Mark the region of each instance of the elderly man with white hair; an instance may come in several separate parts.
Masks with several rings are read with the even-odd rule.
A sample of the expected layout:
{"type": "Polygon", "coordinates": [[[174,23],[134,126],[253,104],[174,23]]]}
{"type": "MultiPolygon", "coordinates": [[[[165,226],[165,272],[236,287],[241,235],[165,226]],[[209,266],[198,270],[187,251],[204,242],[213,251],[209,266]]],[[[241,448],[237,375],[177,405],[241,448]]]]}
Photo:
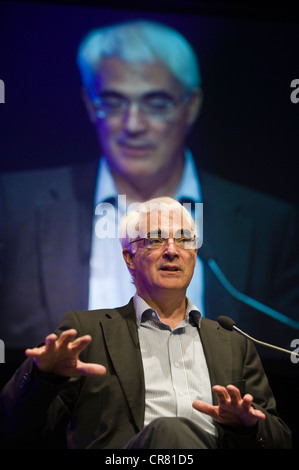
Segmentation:
{"type": "Polygon", "coordinates": [[[127,214],[121,223],[123,257],[135,284],[136,292],[129,304],[121,307],[91,311],[73,311],[66,314],[56,332],[47,336],[44,345],[26,350],[27,359],[3,390],[0,402],[0,432],[7,440],[7,446],[36,446],[40,438],[46,438],[47,446],[61,446],[59,438],[64,437],[67,448],[112,449],[194,449],[291,448],[291,432],[277,415],[275,401],[254,346],[244,337],[222,329],[216,322],[202,317],[201,313],[185,293],[192,278],[197,256],[197,234],[194,220],[180,203],[169,198],[150,200],[127,214]],[[33,442],[26,442],[29,435],[33,442]]]}

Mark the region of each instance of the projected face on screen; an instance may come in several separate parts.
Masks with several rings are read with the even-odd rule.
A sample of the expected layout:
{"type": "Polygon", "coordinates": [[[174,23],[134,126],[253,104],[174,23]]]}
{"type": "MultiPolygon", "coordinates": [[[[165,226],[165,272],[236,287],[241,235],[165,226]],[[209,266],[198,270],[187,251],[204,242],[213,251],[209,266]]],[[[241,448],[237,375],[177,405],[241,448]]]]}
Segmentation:
{"type": "Polygon", "coordinates": [[[197,58],[190,44],[176,31],[161,23],[140,20],[117,24],[106,28],[100,28],[88,34],[81,44],[78,53],[78,63],[84,86],[83,95],[91,120],[96,126],[103,154],[116,177],[120,174],[134,184],[155,185],[154,179],[160,178],[161,184],[167,175],[171,175],[173,167],[182,168],[184,157],[185,137],[197,117],[201,102],[201,81],[197,58]]]}
{"type": "Polygon", "coordinates": [[[158,177],[161,172],[168,172],[173,165],[181,165],[183,160],[184,141],[187,130],[192,123],[195,115],[192,105],[193,96],[188,97],[180,84],[166,67],[161,63],[157,62],[150,64],[139,63],[135,64],[126,63],[119,58],[108,58],[103,61],[99,73],[99,80],[97,88],[97,94],[100,98],[101,102],[98,109],[96,99],[94,105],[95,121],[103,152],[110,166],[116,173],[120,172],[124,176],[131,179],[153,176],[158,177]]]}

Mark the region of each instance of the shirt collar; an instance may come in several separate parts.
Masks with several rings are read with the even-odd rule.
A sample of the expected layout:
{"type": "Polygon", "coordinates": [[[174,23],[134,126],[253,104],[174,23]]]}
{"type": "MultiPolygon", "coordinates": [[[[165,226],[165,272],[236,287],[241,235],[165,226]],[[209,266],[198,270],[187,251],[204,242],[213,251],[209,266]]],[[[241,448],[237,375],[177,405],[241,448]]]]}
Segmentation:
{"type": "Polygon", "coordinates": [[[196,202],[202,202],[202,198],[200,184],[197,174],[197,171],[193,156],[190,150],[186,148],[185,153],[185,163],[182,177],[174,198],[179,201],[184,200],[190,200],[196,202]]]}
{"type": "Polygon", "coordinates": [[[96,189],[95,196],[95,205],[108,200],[113,199],[117,200],[118,196],[118,191],[112,175],[109,167],[105,158],[104,157],[100,159],[98,173],[96,189]]]}
{"type": "MultiPolygon", "coordinates": [[[[145,313],[154,313],[156,318],[156,319],[160,320],[156,311],[151,307],[148,304],[145,300],[136,293],[135,294],[133,299],[136,313],[137,323],[138,327],[142,321],[142,318],[145,313]]],[[[201,313],[192,301],[187,297],[187,303],[185,319],[188,323],[191,316],[198,327],[200,327],[201,316],[202,317],[201,313]]]]}

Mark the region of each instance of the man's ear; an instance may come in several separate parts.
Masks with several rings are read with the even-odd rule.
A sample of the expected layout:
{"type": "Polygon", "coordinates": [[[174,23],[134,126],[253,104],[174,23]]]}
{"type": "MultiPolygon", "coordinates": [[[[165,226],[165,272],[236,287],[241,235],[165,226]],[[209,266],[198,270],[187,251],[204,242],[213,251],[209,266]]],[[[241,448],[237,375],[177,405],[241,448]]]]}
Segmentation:
{"type": "Polygon", "coordinates": [[[134,255],[133,255],[128,247],[125,247],[123,250],[123,257],[130,272],[132,276],[133,278],[134,276],[135,267],[134,264],[134,255]]]}
{"type": "Polygon", "coordinates": [[[190,97],[188,107],[188,123],[190,128],[191,128],[199,116],[201,111],[203,99],[203,93],[201,88],[197,88],[199,89],[194,90],[190,97]]]}
{"type": "Polygon", "coordinates": [[[81,93],[82,98],[88,114],[90,120],[94,125],[96,122],[96,114],[92,100],[91,100],[87,90],[86,88],[82,88],[81,93]]]}

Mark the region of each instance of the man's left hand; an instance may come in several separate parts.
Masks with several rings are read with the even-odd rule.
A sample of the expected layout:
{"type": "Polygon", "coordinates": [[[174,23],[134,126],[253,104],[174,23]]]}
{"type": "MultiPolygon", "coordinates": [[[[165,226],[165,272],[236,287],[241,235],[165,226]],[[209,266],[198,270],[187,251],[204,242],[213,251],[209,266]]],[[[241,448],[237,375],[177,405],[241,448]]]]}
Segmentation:
{"type": "Polygon", "coordinates": [[[253,398],[251,394],[246,394],[242,399],[239,389],[231,384],[226,387],[217,385],[212,388],[216,394],[218,399],[218,405],[214,406],[200,400],[194,401],[193,406],[195,409],[212,417],[216,421],[224,425],[235,427],[240,426],[251,427],[255,425],[257,421],[265,419],[265,414],[252,407],[253,398]]]}

